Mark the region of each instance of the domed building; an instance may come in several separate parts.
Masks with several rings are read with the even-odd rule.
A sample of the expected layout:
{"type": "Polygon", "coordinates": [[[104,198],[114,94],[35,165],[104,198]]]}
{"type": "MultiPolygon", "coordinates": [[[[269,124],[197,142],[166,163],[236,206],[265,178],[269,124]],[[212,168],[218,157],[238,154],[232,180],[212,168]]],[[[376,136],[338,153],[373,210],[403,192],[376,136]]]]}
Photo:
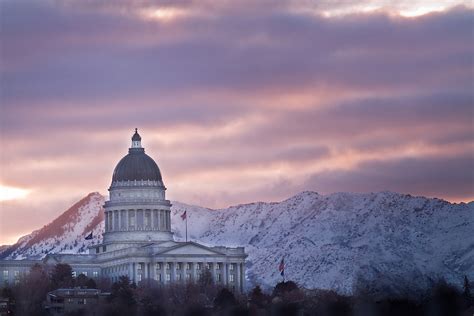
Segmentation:
{"type": "Polygon", "coordinates": [[[110,249],[116,249],[143,242],[153,242],[172,241],[170,211],[171,203],[165,199],[165,188],[159,167],[152,158],[145,154],[145,150],[141,145],[141,138],[136,129],[132,139],[132,146],[126,156],[121,159],[115,168],[109,190],[111,198],[105,204],[105,223],[104,244],[108,244],[110,249]]]}
{"type": "MultiPolygon", "coordinates": [[[[179,242],[174,241],[171,225],[171,203],[165,197],[166,188],[158,165],[145,151],[141,144],[141,138],[136,129],[128,153],[119,161],[114,170],[109,191],[109,200],[105,202],[105,230],[102,244],[91,246],[88,254],[49,254],[41,261],[46,264],[66,263],[70,265],[76,275],[82,274],[95,278],[105,277],[114,282],[126,274],[135,284],[147,279],[152,279],[164,284],[176,282],[196,282],[205,270],[209,270],[215,283],[227,286],[236,291],[243,291],[245,284],[245,261],[246,255],[243,247],[232,248],[221,246],[209,247],[190,241],[179,242]]],[[[3,269],[13,270],[11,276],[19,269],[27,271],[38,260],[10,261],[2,260],[0,265],[3,269]]]]}

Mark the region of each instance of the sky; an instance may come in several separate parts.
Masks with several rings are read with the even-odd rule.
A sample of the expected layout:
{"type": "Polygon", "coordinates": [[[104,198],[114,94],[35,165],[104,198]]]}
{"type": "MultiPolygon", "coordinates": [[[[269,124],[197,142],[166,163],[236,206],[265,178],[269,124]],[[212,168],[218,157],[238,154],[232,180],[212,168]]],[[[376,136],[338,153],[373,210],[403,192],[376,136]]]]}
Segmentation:
{"type": "Polygon", "coordinates": [[[471,1],[292,1],[124,1],[67,0],[63,1],[0,1],[0,244],[10,244],[23,235],[48,223],[89,192],[107,193],[115,165],[127,152],[134,128],[138,128],[146,151],[160,166],[169,199],[214,208],[257,201],[281,201],[305,189],[321,193],[389,191],[440,198],[453,202],[474,201],[474,83],[473,6],[471,1]]]}

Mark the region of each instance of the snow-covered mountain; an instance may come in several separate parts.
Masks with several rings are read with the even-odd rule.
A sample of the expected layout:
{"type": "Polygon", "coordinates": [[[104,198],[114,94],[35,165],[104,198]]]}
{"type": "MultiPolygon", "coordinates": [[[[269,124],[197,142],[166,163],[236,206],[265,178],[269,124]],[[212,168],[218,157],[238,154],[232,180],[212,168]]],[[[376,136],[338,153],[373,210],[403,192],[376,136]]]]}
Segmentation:
{"type": "MultiPolygon", "coordinates": [[[[430,282],[441,277],[454,284],[461,284],[464,274],[474,280],[474,202],[454,204],[441,200],[387,192],[364,194],[342,193],[323,195],[313,192],[303,192],[284,201],[276,203],[252,203],[215,210],[173,202],[172,213],[172,225],[176,240],[183,240],[185,227],[180,215],[186,210],[188,215],[188,235],[191,240],[210,245],[245,246],[248,254],[247,275],[250,284],[272,286],[281,279],[278,269],[279,263],[284,256],[286,265],[286,276],[307,288],[333,289],[343,293],[349,293],[363,284],[371,283],[371,287],[383,290],[402,284],[410,284],[414,290],[426,288],[430,282]]],[[[0,257],[15,259],[43,256],[47,253],[58,252],[75,253],[85,251],[88,244],[100,242],[103,229],[103,208],[104,197],[97,193],[91,193],[47,226],[21,238],[17,243],[3,252],[0,257]],[[95,239],[85,242],[84,238],[92,230],[95,239]]]]}
{"type": "Polygon", "coordinates": [[[91,232],[97,237],[102,235],[104,228],[104,212],[102,206],[105,200],[103,196],[96,192],[88,195],[76,203],[49,224],[40,229],[34,231],[30,234],[22,237],[15,244],[4,249],[0,254],[0,258],[9,259],[38,259],[43,257],[50,253],[81,253],[87,251],[87,247],[98,242],[97,238],[90,240],[85,240],[85,237],[91,232]]]}

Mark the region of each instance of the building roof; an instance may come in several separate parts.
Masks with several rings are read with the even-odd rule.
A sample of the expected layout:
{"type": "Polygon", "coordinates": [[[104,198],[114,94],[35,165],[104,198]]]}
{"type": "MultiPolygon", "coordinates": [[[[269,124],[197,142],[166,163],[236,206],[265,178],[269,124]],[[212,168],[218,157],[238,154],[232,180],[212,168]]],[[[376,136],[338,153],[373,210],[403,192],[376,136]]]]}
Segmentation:
{"type": "Polygon", "coordinates": [[[158,181],[162,181],[161,173],[159,168],[155,161],[150,157],[146,155],[143,148],[129,148],[129,154],[122,158],[117,165],[114,170],[113,175],[112,182],[119,181],[147,180],[158,181]]]}
{"type": "MultiPolygon", "coordinates": [[[[127,155],[121,159],[115,168],[113,174],[112,183],[118,181],[150,180],[153,181],[162,181],[162,178],[160,170],[157,164],[152,158],[145,154],[144,148],[130,148],[128,155],[127,155]]],[[[140,141],[141,138],[136,129],[131,141],[140,141]]]]}

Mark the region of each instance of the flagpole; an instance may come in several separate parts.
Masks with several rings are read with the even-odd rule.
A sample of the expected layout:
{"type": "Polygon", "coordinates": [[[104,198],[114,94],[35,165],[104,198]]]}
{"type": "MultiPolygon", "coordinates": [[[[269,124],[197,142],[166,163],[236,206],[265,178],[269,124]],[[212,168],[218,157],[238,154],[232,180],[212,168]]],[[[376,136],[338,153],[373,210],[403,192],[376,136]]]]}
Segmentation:
{"type": "Polygon", "coordinates": [[[188,241],[187,232],[187,214],[186,216],[186,223],[185,221],[186,229],[186,243],[188,241]]]}

